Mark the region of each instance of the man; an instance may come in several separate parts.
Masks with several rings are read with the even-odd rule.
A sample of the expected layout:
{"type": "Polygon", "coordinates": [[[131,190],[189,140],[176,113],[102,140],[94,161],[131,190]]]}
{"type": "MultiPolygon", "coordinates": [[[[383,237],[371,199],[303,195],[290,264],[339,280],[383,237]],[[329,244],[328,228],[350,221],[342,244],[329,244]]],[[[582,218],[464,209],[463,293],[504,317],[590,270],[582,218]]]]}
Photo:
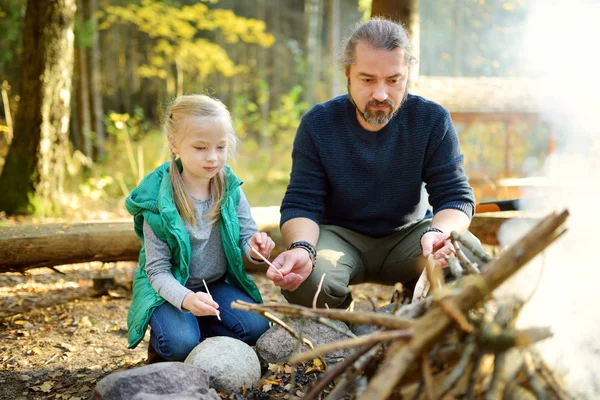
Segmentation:
{"type": "Polygon", "coordinates": [[[290,303],[310,306],[322,276],[326,274],[318,300],[318,306],[346,308],[352,301],[348,285],[367,281],[393,284],[397,282],[408,283],[418,278],[426,257],[432,254],[444,264],[443,257],[453,251],[448,236],[453,231],[466,232],[474,211],[474,195],[464,171],[457,135],[449,114],[443,107],[407,91],[411,64],[415,62],[406,31],[401,25],[384,19],[374,19],[357,26],[346,44],[343,59],[349,93],[315,106],[302,118],[294,143],[291,179],[281,206],[281,230],[287,249],[272,262],[282,275],[270,268],[267,275],[279,288],[290,303]],[[434,213],[428,209],[428,200],[434,213]]]}

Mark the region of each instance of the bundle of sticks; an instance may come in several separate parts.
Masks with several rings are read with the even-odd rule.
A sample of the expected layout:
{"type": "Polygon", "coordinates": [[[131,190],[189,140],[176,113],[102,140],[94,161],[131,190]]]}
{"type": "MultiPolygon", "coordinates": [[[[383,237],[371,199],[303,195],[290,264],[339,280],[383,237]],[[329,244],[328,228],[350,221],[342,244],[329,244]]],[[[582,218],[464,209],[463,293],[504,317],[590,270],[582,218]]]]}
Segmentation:
{"type": "Polygon", "coordinates": [[[438,399],[444,398],[527,399],[570,399],[569,395],[553,372],[530,345],[553,335],[547,327],[516,329],[516,320],[525,301],[517,298],[494,300],[493,291],[565,232],[565,223],[569,212],[565,210],[548,216],[512,246],[504,250],[494,259],[479,251],[460,234],[453,232],[451,236],[456,256],[447,259],[450,270],[456,279],[447,285],[431,258],[426,268],[430,291],[429,295],[409,304],[400,304],[392,314],[372,312],[348,312],[343,310],[310,308],[287,304],[251,304],[240,301],[233,303],[234,308],[256,311],[275,321],[308,346],[310,350],[290,356],[290,363],[299,363],[319,358],[326,353],[344,348],[352,350],[344,360],[328,367],[304,397],[308,399],[326,398],[339,399],[349,395],[358,399],[417,398],[438,399]],[[379,328],[374,333],[316,347],[293,331],[276,314],[311,319],[327,324],[329,320],[341,320],[347,323],[372,325],[379,328]],[[474,255],[468,258],[464,251],[465,246],[474,255]]]}

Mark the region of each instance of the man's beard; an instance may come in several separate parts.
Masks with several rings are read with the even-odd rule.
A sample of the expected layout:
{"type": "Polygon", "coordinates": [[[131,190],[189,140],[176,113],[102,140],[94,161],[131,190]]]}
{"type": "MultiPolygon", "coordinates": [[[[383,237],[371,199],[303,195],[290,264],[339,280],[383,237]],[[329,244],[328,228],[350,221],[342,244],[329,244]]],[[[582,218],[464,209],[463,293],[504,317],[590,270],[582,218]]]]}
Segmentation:
{"type": "Polygon", "coordinates": [[[356,103],[352,97],[350,89],[350,79],[347,79],[347,83],[348,95],[358,114],[369,124],[377,126],[382,126],[387,124],[398,112],[406,100],[408,93],[407,86],[408,88],[408,80],[405,90],[403,98],[398,108],[394,110],[394,104],[392,100],[388,99],[382,101],[370,100],[365,106],[365,111],[360,110],[356,103]],[[390,111],[388,112],[382,110],[374,111],[375,112],[369,110],[369,106],[381,106],[386,105],[390,107],[390,111]]]}

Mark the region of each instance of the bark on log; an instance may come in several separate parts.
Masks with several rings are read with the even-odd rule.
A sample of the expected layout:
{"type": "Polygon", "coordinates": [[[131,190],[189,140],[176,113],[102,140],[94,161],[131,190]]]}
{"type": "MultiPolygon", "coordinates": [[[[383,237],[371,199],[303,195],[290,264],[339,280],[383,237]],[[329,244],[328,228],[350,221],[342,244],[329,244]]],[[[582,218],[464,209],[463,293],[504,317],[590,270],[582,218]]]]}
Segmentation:
{"type": "MultiPolygon", "coordinates": [[[[136,261],[142,244],[134,233],[131,219],[120,221],[53,224],[37,225],[26,225],[0,228],[0,272],[21,272],[28,269],[94,261],[110,262],[119,261],[136,261]]],[[[283,250],[283,242],[278,228],[279,218],[279,207],[254,207],[252,213],[260,231],[268,232],[277,244],[273,256],[283,250]]],[[[488,216],[476,215],[473,220],[471,231],[485,244],[497,245],[496,234],[500,225],[509,218],[498,216],[488,216]]],[[[259,271],[265,270],[264,266],[246,262],[248,270],[259,271]]]]}

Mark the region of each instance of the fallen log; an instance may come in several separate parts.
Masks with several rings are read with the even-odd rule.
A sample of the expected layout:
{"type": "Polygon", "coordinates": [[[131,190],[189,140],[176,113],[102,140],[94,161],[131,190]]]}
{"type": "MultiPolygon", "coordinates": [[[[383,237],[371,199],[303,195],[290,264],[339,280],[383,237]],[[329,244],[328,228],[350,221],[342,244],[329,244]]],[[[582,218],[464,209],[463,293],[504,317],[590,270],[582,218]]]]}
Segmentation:
{"type": "MultiPolygon", "coordinates": [[[[137,260],[141,244],[133,230],[132,220],[120,220],[118,221],[70,223],[34,225],[24,225],[8,227],[0,227],[0,272],[22,272],[28,269],[94,261],[108,262],[137,260]]],[[[499,213],[475,215],[470,229],[484,244],[497,245],[496,235],[501,224],[515,215],[508,217],[499,213]]],[[[260,231],[268,232],[277,245],[273,255],[278,254],[283,248],[283,242],[279,230],[279,207],[252,207],[252,213],[260,231]]],[[[247,263],[247,269],[254,271],[263,271],[265,266],[247,263]]]]}

